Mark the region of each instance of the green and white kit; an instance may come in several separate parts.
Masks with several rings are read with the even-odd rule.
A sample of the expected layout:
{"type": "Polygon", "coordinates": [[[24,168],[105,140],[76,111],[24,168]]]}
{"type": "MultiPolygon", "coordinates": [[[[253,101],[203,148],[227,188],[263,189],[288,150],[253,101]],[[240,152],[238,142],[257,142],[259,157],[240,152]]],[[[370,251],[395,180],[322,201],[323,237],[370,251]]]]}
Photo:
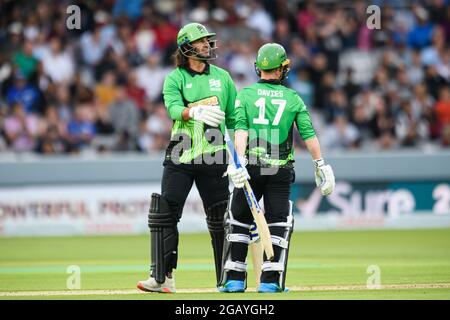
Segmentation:
{"type": "Polygon", "coordinates": [[[177,154],[177,160],[181,163],[189,163],[198,157],[208,153],[214,153],[225,148],[223,138],[219,141],[211,141],[204,133],[211,128],[199,121],[191,119],[187,121],[182,119],[182,112],[187,108],[201,105],[212,106],[220,106],[220,109],[226,113],[226,121],[220,125],[220,131],[224,134],[225,126],[230,129],[234,128],[234,106],[236,94],[236,89],[232,80],[228,72],[214,65],[207,64],[206,69],[201,73],[179,67],[173,70],[165,79],[163,91],[165,105],[168,111],[170,116],[174,121],[171,136],[171,140],[166,152],[166,160],[172,160],[174,154],[177,154]],[[181,141],[183,139],[183,148],[174,149],[181,141]],[[186,139],[190,140],[186,148],[186,139]]]}
{"type": "Polygon", "coordinates": [[[246,153],[251,165],[254,160],[258,166],[268,166],[291,167],[294,160],[293,135],[293,125],[296,124],[299,132],[303,140],[309,139],[315,136],[316,134],[311,122],[310,115],[304,103],[295,91],[282,85],[279,81],[271,80],[261,80],[256,83],[241,90],[237,96],[235,104],[235,130],[247,130],[249,135],[249,140],[246,153]]]}

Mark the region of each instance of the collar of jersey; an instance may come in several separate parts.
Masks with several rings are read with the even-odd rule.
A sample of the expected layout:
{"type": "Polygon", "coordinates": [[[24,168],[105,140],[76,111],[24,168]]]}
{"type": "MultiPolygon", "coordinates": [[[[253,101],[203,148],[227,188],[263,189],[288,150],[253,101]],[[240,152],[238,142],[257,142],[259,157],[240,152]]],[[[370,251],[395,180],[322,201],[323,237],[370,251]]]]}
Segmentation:
{"type": "Polygon", "coordinates": [[[193,78],[196,75],[200,75],[205,74],[209,75],[210,73],[210,67],[209,63],[205,62],[206,65],[203,71],[202,72],[198,72],[189,68],[190,67],[186,66],[184,68],[193,78]]]}
{"type": "Polygon", "coordinates": [[[281,81],[280,80],[272,79],[269,80],[265,79],[261,79],[257,82],[260,83],[265,83],[274,84],[281,85],[281,81]]]}

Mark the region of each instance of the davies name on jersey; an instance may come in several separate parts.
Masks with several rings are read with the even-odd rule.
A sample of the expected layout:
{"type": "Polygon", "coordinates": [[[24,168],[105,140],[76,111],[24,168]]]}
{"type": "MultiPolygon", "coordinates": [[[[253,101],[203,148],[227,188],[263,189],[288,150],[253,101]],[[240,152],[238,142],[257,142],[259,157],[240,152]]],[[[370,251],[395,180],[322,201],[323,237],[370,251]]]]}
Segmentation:
{"type": "Polygon", "coordinates": [[[283,97],[283,91],[281,90],[274,90],[258,89],[257,92],[258,96],[276,97],[283,97]]]}

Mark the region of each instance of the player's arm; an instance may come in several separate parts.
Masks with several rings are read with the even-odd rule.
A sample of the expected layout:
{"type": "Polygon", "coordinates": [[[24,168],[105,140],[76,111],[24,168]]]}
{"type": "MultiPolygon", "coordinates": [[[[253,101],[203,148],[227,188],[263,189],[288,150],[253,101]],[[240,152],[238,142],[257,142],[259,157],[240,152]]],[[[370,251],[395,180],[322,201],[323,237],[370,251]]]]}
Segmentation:
{"type": "Polygon", "coordinates": [[[247,146],[248,135],[248,131],[246,130],[239,129],[235,131],[235,144],[236,152],[238,153],[239,157],[245,157],[245,153],[247,146]]]}
{"type": "Polygon", "coordinates": [[[314,161],[318,159],[322,158],[321,153],[320,144],[318,139],[317,136],[314,136],[304,141],[307,148],[311,156],[314,161]]]}
{"type": "Polygon", "coordinates": [[[233,108],[234,128],[235,132],[234,135],[235,143],[235,147],[236,151],[240,157],[244,157],[247,146],[248,134],[248,128],[249,130],[246,108],[246,103],[241,94],[235,99],[233,108]]]}
{"type": "Polygon", "coordinates": [[[164,102],[166,107],[168,111],[169,117],[173,120],[186,120],[190,119],[186,116],[186,110],[188,113],[188,109],[185,106],[182,97],[181,89],[179,84],[181,83],[175,76],[174,74],[169,74],[165,79],[163,87],[163,92],[164,102]]]}
{"type": "Polygon", "coordinates": [[[225,119],[226,128],[231,129],[235,129],[235,102],[237,94],[237,91],[233,81],[228,73],[227,74],[227,103],[225,108],[225,112],[226,116],[225,119]]]}
{"type": "Polygon", "coordinates": [[[234,145],[237,153],[239,157],[239,162],[241,163],[242,167],[238,169],[231,164],[227,166],[227,174],[231,179],[236,188],[242,188],[247,180],[250,178],[247,171],[245,167],[247,163],[247,159],[245,157],[245,153],[247,145],[248,133],[248,124],[247,117],[245,109],[245,105],[238,96],[235,101],[234,114],[235,121],[234,126],[235,131],[234,136],[234,145]]]}
{"type": "Polygon", "coordinates": [[[190,108],[186,108],[182,96],[181,89],[178,83],[181,83],[181,79],[177,79],[173,74],[166,77],[164,84],[163,91],[165,105],[168,111],[170,118],[174,120],[182,120],[186,121],[193,119],[204,123],[213,127],[217,127],[224,120],[225,113],[221,111],[219,106],[215,107],[207,106],[198,106],[190,108]]]}
{"type": "Polygon", "coordinates": [[[335,183],[335,179],[333,171],[330,165],[326,165],[321,153],[320,144],[313,127],[309,113],[302,100],[299,97],[299,111],[296,117],[296,124],[299,132],[302,138],[305,142],[307,148],[313,160],[315,167],[315,177],[316,185],[320,188],[322,195],[329,195],[334,189],[335,183]]]}

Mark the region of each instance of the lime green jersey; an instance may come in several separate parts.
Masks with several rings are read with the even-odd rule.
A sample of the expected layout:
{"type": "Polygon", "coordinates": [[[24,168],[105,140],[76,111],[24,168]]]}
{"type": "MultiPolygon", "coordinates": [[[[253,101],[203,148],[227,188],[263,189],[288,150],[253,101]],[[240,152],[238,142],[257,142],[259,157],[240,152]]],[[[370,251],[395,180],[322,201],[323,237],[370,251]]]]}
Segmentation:
{"type": "Polygon", "coordinates": [[[225,149],[225,144],[222,137],[219,141],[210,139],[206,133],[211,128],[202,122],[191,119],[187,121],[183,120],[182,113],[185,108],[201,105],[219,105],[221,110],[225,112],[225,123],[220,124],[220,130],[223,134],[226,127],[231,129],[234,128],[234,106],[236,94],[236,88],[228,72],[214,65],[207,64],[206,68],[201,74],[185,68],[178,67],[166,76],[163,89],[163,93],[164,101],[170,117],[174,121],[171,134],[171,140],[166,150],[166,159],[173,160],[174,154],[180,163],[189,163],[206,153],[212,154],[220,150],[225,149]]]}
{"type": "Polygon", "coordinates": [[[252,85],[241,90],[236,97],[235,108],[235,130],[248,130],[249,138],[246,152],[250,162],[262,166],[268,166],[291,167],[294,160],[293,135],[293,125],[296,124],[299,132],[303,140],[310,139],[316,135],[315,131],[312,125],[309,113],[303,101],[295,91],[282,85],[278,81],[262,80],[252,85]]]}

